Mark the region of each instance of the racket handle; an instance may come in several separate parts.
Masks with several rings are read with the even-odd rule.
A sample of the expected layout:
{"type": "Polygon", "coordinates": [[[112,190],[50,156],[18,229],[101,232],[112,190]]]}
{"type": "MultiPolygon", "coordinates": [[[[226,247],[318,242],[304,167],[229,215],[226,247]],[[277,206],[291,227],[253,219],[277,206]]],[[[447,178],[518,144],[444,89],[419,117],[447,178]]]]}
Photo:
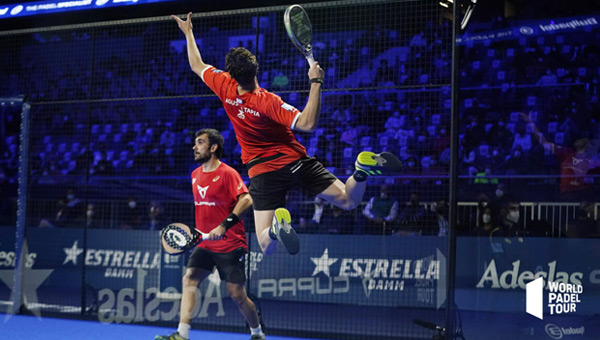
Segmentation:
{"type": "Polygon", "coordinates": [[[310,67],[312,67],[315,63],[314,57],[311,55],[307,56],[306,57],[306,58],[308,62],[310,67]]]}
{"type": "MultiPolygon", "coordinates": [[[[195,229],[196,232],[201,235],[202,239],[199,241],[201,242],[205,240],[207,240],[207,239],[209,235],[209,233],[205,233],[200,231],[197,229],[195,229]]],[[[225,234],[221,239],[226,239],[226,238],[225,234]]]]}

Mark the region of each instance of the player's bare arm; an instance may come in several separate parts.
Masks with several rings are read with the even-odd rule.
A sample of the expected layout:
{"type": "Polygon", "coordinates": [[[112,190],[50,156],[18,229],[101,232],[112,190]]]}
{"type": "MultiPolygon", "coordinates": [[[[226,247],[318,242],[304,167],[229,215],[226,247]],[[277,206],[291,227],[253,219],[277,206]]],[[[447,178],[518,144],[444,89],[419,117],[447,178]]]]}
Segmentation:
{"type": "Polygon", "coordinates": [[[179,28],[184,34],[186,38],[188,58],[192,71],[200,76],[201,73],[208,65],[203,62],[200,52],[197,46],[193,32],[193,27],[191,19],[192,12],[187,13],[187,19],[183,20],[176,16],[171,14],[171,16],[177,23],[179,28]]]}
{"type": "MultiPolygon", "coordinates": [[[[295,129],[296,130],[307,132],[313,132],[317,126],[321,109],[321,92],[322,82],[311,82],[311,86],[308,101],[304,109],[300,115],[296,124],[295,129]]],[[[309,70],[308,75],[309,79],[323,79],[324,75],[324,72],[316,61],[309,70]]]]}
{"type": "MultiPolygon", "coordinates": [[[[247,192],[238,196],[238,200],[236,204],[233,209],[232,213],[239,217],[252,205],[252,198],[247,192]]],[[[221,224],[216,227],[209,233],[208,240],[217,240],[223,237],[227,231],[226,227],[222,224],[221,224]]]]}

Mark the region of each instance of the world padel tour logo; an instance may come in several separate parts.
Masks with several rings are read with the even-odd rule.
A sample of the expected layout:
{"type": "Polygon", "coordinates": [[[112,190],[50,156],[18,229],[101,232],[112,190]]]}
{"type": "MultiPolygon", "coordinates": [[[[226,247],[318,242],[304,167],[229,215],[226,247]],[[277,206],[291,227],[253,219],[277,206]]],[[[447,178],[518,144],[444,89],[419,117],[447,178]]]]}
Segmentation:
{"type": "MultiPolygon", "coordinates": [[[[577,305],[582,302],[580,296],[583,292],[583,286],[570,283],[547,281],[548,294],[547,303],[550,315],[573,313],[577,311],[577,305]]],[[[526,284],[526,312],[542,320],[544,315],[544,281],[541,277],[526,284]]]]}

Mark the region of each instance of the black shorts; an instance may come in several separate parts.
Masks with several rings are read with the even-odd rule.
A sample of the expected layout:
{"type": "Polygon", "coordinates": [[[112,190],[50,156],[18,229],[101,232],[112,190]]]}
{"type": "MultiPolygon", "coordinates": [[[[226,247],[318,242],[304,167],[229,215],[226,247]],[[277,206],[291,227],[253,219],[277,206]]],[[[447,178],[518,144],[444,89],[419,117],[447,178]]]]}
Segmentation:
{"type": "Polygon", "coordinates": [[[250,179],[249,192],[253,200],[253,204],[254,210],[273,210],[286,205],[286,194],[291,188],[298,187],[305,191],[311,196],[315,196],[321,193],[338,179],[332,174],[319,162],[314,158],[306,157],[293,162],[280,169],[255,176],[250,179]]]}
{"type": "Polygon", "coordinates": [[[190,256],[187,266],[189,268],[199,268],[211,271],[216,266],[220,276],[221,280],[232,283],[242,284],[246,281],[245,270],[245,256],[246,252],[244,248],[240,247],[230,252],[222,253],[213,252],[200,247],[197,247],[190,256]]]}

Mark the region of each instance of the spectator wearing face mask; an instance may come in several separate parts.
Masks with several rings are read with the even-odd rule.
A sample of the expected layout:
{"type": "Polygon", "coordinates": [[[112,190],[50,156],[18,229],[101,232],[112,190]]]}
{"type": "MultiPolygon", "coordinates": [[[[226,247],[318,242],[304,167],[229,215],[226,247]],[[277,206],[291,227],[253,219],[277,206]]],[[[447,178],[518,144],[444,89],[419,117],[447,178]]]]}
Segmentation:
{"type": "Polygon", "coordinates": [[[155,230],[160,230],[168,224],[172,222],[165,214],[164,208],[161,202],[157,201],[158,200],[154,200],[150,202],[148,213],[148,219],[146,223],[143,227],[146,229],[155,230]]]}
{"type": "Polygon", "coordinates": [[[521,238],[523,235],[523,230],[520,223],[521,222],[520,211],[520,203],[516,201],[513,197],[505,197],[502,204],[500,212],[501,216],[501,224],[503,232],[506,237],[517,237],[521,238]]]}
{"type": "Polygon", "coordinates": [[[498,183],[498,184],[494,192],[493,200],[489,201],[495,203],[498,207],[502,206],[502,201],[506,198],[504,197],[509,196],[509,194],[507,186],[505,183],[498,183]]]}
{"type": "Polygon", "coordinates": [[[94,204],[88,204],[87,207],[85,219],[85,226],[88,228],[102,228],[103,226],[98,215],[94,204]]]}
{"type": "Polygon", "coordinates": [[[474,231],[473,235],[482,238],[487,238],[490,243],[486,242],[489,246],[488,248],[489,256],[496,261],[496,266],[503,268],[509,268],[511,261],[506,255],[506,250],[510,247],[511,241],[507,238],[501,221],[499,221],[499,216],[497,208],[493,203],[485,206],[479,219],[479,226],[474,231]]]}
{"type": "Polygon", "coordinates": [[[131,195],[127,201],[125,206],[121,210],[121,221],[119,227],[122,229],[141,229],[144,216],[144,209],[140,205],[136,197],[131,195]]]}

